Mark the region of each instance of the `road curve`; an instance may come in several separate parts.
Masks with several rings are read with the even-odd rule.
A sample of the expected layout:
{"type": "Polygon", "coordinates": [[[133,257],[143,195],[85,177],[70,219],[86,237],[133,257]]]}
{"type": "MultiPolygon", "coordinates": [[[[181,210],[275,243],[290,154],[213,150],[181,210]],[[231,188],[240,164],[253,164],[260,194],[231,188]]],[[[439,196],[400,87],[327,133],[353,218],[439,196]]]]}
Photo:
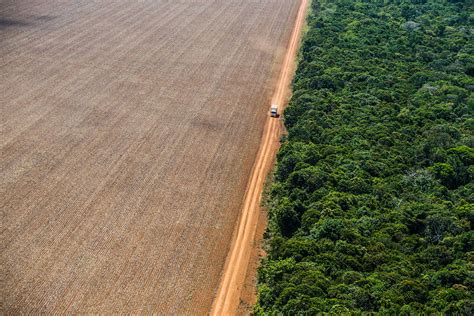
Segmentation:
{"type": "MultiPolygon", "coordinates": [[[[238,224],[238,229],[235,235],[221,279],[219,287],[211,309],[210,315],[234,315],[238,309],[241,290],[244,282],[249,261],[252,244],[255,234],[259,212],[260,202],[266,176],[270,169],[277,150],[279,146],[279,140],[282,130],[282,125],[280,120],[268,117],[266,122],[260,146],[247,187],[245,197],[238,224]]],[[[308,4],[308,0],[301,0],[294,27],[275,92],[272,103],[278,104],[281,111],[285,105],[285,97],[289,91],[297,53],[308,4]]]]}

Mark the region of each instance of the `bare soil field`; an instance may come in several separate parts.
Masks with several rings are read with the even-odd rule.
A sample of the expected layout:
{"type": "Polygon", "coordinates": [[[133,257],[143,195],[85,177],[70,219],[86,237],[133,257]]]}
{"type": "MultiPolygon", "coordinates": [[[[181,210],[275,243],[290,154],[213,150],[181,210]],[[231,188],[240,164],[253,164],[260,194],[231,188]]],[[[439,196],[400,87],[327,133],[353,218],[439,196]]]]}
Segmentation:
{"type": "Polygon", "coordinates": [[[207,314],[216,291],[262,136],[269,106],[297,14],[300,1],[280,0],[126,0],[0,0],[0,208],[1,214],[0,313],[110,313],[207,314]]]}
{"type": "MultiPolygon", "coordinates": [[[[245,312],[245,300],[253,304],[255,299],[248,290],[249,284],[251,287],[251,276],[256,273],[255,257],[259,251],[258,247],[255,243],[261,241],[262,229],[261,217],[267,214],[262,214],[261,205],[262,192],[264,188],[265,180],[271,169],[275,156],[280,144],[279,140],[284,127],[280,120],[268,116],[266,122],[259,150],[249,180],[239,220],[220,283],[218,291],[211,310],[210,316],[241,314],[245,312]]],[[[300,0],[299,9],[292,30],[291,36],[271,103],[278,105],[280,114],[287,104],[292,91],[290,86],[296,66],[296,59],[305,20],[308,0],[300,0]]]]}

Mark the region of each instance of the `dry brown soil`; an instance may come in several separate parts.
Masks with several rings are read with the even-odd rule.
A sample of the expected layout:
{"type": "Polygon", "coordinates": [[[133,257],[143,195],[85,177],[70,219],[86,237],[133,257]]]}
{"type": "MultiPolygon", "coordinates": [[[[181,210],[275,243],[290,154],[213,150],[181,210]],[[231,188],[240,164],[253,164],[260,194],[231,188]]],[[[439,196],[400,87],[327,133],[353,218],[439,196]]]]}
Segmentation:
{"type": "MultiPolygon", "coordinates": [[[[248,277],[249,262],[251,262],[251,256],[255,254],[254,243],[259,221],[261,197],[266,177],[272,165],[277,150],[279,146],[279,139],[283,127],[280,120],[268,116],[263,134],[259,151],[248,184],[239,220],[223,273],[218,291],[211,310],[211,315],[231,315],[241,311],[240,306],[242,295],[242,289],[246,284],[248,277]]],[[[299,0],[297,13],[281,70],[272,99],[272,104],[278,104],[280,113],[287,103],[290,90],[290,84],[295,68],[295,61],[306,14],[308,0],[299,0]]],[[[254,265],[249,267],[254,269],[254,265]]]]}
{"type": "Polygon", "coordinates": [[[0,258],[0,313],[142,313],[206,315],[216,291],[263,132],[268,110],[299,7],[299,1],[284,0],[0,0],[0,209],[1,213],[0,258]]]}

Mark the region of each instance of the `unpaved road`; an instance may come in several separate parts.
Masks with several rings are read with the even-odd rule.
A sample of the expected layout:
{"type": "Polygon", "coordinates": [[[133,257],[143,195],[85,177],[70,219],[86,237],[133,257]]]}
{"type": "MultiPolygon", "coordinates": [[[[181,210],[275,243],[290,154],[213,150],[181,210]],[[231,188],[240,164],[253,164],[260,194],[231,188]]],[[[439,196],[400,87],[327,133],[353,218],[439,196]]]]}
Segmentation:
{"type": "MultiPolygon", "coordinates": [[[[234,315],[239,307],[240,294],[244,283],[258,220],[261,197],[266,177],[270,169],[276,153],[279,147],[279,139],[282,130],[282,126],[279,120],[268,117],[265,126],[259,151],[250,178],[247,188],[244,202],[234,239],[225,266],[218,291],[212,306],[211,315],[234,315]]],[[[306,14],[307,0],[301,0],[293,30],[274,95],[271,102],[280,105],[280,112],[287,101],[292,77],[295,67],[295,61],[306,14]]]]}
{"type": "MultiPolygon", "coordinates": [[[[0,258],[0,314],[148,313],[205,315],[209,311],[229,248],[247,184],[258,150],[268,109],[297,13],[299,2],[288,0],[94,0],[0,0],[0,209],[1,213],[0,258]]],[[[275,134],[275,120],[264,132],[275,134]]]]}

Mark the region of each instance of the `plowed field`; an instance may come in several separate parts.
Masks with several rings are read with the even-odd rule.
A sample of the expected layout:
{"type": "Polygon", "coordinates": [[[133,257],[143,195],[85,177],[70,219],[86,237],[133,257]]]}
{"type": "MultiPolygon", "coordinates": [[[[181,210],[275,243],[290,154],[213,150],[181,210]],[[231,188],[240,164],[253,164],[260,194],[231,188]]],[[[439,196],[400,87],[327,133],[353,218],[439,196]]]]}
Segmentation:
{"type": "Polygon", "coordinates": [[[1,302],[0,313],[116,313],[207,314],[216,290],[242,203],[251,168],[255,160],[269,106],[300,2],[285,0],[141,0],[74,0],[0,0],[0,118],[1,302]]]}

